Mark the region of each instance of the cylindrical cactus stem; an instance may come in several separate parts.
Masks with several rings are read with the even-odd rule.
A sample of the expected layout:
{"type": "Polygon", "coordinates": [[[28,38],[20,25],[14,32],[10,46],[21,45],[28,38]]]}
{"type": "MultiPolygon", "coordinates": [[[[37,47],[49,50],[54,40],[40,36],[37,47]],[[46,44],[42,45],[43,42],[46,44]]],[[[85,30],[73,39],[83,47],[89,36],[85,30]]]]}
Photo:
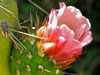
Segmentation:
{"type": "MultiPolygon", "coordinates": [[[[10,51],[11,42],[10,38],[4,38],[0,33],[0,75],[10,75],[9,63],[9,59],[10,51]]],[[[0,30],[0,32],[1,32],[1,31],[0,30]]]]}
{"type": "Polygon", "coordinates": [[[9,28],[9,24],[11,28],[17,28],[18,23],[18,19],[17,16],[18,18],[17,6],[15,0],[0,0],[0,75],[11,75],[10,70],[10,64],[9,66],[10,61],[9,63],[10,58],[10,54],[11,44],[11,40],[8,35],[8,29],[6,28],[9,28]]]}

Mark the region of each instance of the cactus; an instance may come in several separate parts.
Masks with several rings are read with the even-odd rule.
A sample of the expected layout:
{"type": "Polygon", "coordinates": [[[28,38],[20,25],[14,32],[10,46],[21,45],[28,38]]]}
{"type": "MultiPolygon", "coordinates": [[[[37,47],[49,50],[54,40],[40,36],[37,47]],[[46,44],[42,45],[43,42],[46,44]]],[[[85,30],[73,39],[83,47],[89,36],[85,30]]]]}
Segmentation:
{"type": "Polygon", "coordinates": [[[7,34],[6,33],[8,32],[5,32],[4,32],[6,28],[5,26],[10,25],[11,28],[17,28],[18,23],[18,19],[17,16],[18,18],[17,6],[15,1],[13,0],[0,0],[0,75],[11,75],[10,72],[9,64],[10,58],[9,60],[10,55],[11,41],[11,40],[8,36],[7,38],[2,35],[3,32],[5,36],[6,35],[7,36],[7,34]]]}
{"type": "MultiPolygon", "coordinates": [[[[43,23],[43,25],[40,29],[38,23],[39,23],[39,19],[37,15],[37,21],[35,25],[34,26],[36,27],[32,27],[31,25],[25,27],[26,29],[21,28],[24,26],[18,26],[20,27],[20,31],[19,31],[14,28],[17,28],[18,22],[17,15],[18,17],[16,5],[14,1],[10,0],[6,1],[1,0],[0,9],[1,10],[3,11],[0,13],[4,15],[0,17],[1,20],[0,21],[1,27],[0,32],[2,32],[5,37],[3,37],[0,33],[0,43],[3,45],[0,45],[0,75],[62,75],[64,74],[61,69],[66,67],[74,61],[75,61],[75,58],[80,55],[82,51],[82,47],[83,47],[88,44],[92,41],[91,32],[89,31],[90,27],[90,25],[88,19],[84,17],[78,9],[72,6],[66,7],[66,6],[62,1],[60,4],[60,8],[58,11],[54,9],[52,9],[50,14],[49,16],[49,20],[45,19],[43,23]],[[80,28],[80,31],[84,33],[81,33],[80,36],[81,36],[79,40],[79,38],[80,37],[75,34],[79,34],[79,31],[76,32],[73,32],[79,29],[76,28],[75,30],[75,28],[72,24],[72,27],[70,27],[71,24],[70,23],[73,18],[78,19],[74,21],[79,22],[80,22],[78,25],[83,28],[84,23],[85,24],[84,28],[84,32],[80,28]],[[68,27],[67,24],[66,18],[64,21],[64,17],[66,17],[66,10],[67,12],[67,13],[71,14],[71,20],[69,17],[68,27]],[[9,56],[10,54],[11,38],[13,42],[13,46],[11,49],[11,56],[9,56]],[[7,6],[7,8],[2,4],[5,3],[11,3],[11,4],[7,6]],[[13,32],[17,32],[16,37],[13,33],[13,32]],[[72,9],[75,9],[75,13],[74,10],[72,13],[72,9]],[[79,12],[79,15],[76,14],[76,12],[79,12]],[[10,70],[9,65],[11,68],[11,72],[10,74],[10,70]],[[15,8],[13,11],[12,8],[15,8]],[[5,16],[8,16],[6,17],[2,17],[5,16]],[[3,44],[4,42],[5,44],[5,45],[3,44]],[[5,14],[2,13],[7,13],[5,14]],[[9,18],[12,17],[11,19],[9,18]],[[2,59],[3,57],[3,61],[2,59]],[[9,61],[10,59],[10,63],[9,61]]],[[[69,16],[68,14],[67,18],[69,16]]],[[[32,20],[31,18],[30,22],[32,20]]],[[[32,0],[28,0],[30,1],[32,0]]]]}
{"type": "MultiPolygon", "coordinates": [[[[32,38],[31,36],[27,36],[20,34],[19,35],[20,37],[19,38],[20,40],[26,48],[27,50],[20,48],[20,49],[16,47],[16,44],[15,46],[12,50],[11,62],[11,66],[12,74],[15,75],[35,75],[33,74],[38,75],[61,75],[60,69],[62,67],[57,65],[52,64],[54,63],[49,61],[49,57],[47,55],[41,54],[43,53],[38,51],[39,43],[38,41],[40,40],[36,38],[32,38]]],[[[33,33],[35,34],[35,30],[33,33]]]]}

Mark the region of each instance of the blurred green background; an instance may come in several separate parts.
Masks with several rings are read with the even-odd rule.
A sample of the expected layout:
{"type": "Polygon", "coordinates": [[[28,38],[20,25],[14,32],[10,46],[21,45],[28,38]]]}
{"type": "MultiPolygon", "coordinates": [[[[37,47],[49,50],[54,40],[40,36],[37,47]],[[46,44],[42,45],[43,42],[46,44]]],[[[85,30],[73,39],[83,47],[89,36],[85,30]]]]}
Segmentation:
{"type": "MultiPolygon", "coordinates": [[[[49,13],[52,8],[57,8],[57,9],[59,8],[59,4],[58,3],[63,1],[64,2],[65,2],[67,6],[72,5],[76,7],[81,10],[82,14],[88,18],[89,18],[89,19],[91,23],[91,28],[92,26],[91,30],[93,34],[93,39],[92,43],[87,46],[83,48],[83,52],[77,59],[77,61],[70,65],[68,68],[67,68],[63,70],[67,73],[73,73],[71,74],[64,74],[67,75],[72,75],[76,74],[81,75],[100,75],[100,31],[99,33],[100,27],[100,0],[31,0],[33,1],[41,7],[47,11],[48,11],[49,13]]],[[[32,13],[33,17],[33,21],[35,24],[36,18],[36,13],[40,18],[40,24],[41,24],[46,15],[46,14],[42,12],[37,8],[30,3],[29,4],[28,0],[19,0],[18,3],[19,13],[19,17],[20,21],[25,21],[23,20],[29,19],[30,15],[30,11],[32,13]]]]}

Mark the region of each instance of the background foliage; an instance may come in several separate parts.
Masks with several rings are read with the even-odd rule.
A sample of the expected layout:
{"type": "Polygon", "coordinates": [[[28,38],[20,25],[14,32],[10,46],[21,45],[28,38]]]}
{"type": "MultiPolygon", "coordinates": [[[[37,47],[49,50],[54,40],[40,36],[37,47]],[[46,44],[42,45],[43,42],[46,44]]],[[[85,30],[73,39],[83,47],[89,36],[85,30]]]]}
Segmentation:
{"type": "MultiPolygon", "coordinates": [[[[91,44],[87,46],[83,49],[83,52],[81,56],[77,58],[77,61],[75,62],[70,66],[67,69],[63,70],[69,73],[77,74],[82,75],[100,75],[100,49],[99,45],[100,41],[100,31],[99,33],[100,27],[100,20],[99,22],[100,18],[100,0],[31,0],[33,1],[41,7],[47,11],[50,12],[51,9],[54,8],[59,8],[59,7],[58,3],[63,1],[64,2],[65,2],[67,6],[70,5],[72,5],[76,7],[81,10],[82,14],[88,18],[89,18],[90,22],[91,22],[91,26],[92,26],[91,30],[93,34],[93,38],[94,38],[91,44]]],[[[39,10],[39,9],[34,6],[26,0],[19,0],[18,3],[19,13],[19,17],[20,21],[24,21],[25,19],[29,19],[30,12],[32,13],[34,22],[35,24],[36,18],[36,12],[37,14],[40,18],[40,22],[41,24],[43,20],[47,15],[39,10]]],[[[69,75],[68,74],[65,74],[65,75],[69,75]]],[[[71,75],[73,74],[69,74],[70,75],[71,75]]]]}

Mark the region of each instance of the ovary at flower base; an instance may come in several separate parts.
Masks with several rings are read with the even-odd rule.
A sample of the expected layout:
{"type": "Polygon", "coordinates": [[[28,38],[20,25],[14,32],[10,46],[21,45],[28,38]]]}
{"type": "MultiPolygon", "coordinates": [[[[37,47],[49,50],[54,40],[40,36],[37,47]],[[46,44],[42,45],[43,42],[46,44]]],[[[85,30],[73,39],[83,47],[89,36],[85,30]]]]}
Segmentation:
{"type": "Polygon", "coordinates": [[[62,67],[66,67],[74,61],[76,60],[74,59],[82,53],[82,47],[83,47],[88,44],[92,41],[92,35],[90,31],[89,31],[91,27],[89,20],[81,14],[80,10],[72,6],[65,7],[67,6],[62,2],[58,4],[60,4],[60,9],[56,10],[57,9],[52,9],[50,14],[49,16],[49,20],[47,25],[43,26],[38,30],[37,31],[37,36],[42,37],[47,39],[41,39],[41,46],[43,50],[43,52],[49,56],[50,56],[50,60],[53,61],[54,61],[58,64],[62,65],[62,67]]]}

